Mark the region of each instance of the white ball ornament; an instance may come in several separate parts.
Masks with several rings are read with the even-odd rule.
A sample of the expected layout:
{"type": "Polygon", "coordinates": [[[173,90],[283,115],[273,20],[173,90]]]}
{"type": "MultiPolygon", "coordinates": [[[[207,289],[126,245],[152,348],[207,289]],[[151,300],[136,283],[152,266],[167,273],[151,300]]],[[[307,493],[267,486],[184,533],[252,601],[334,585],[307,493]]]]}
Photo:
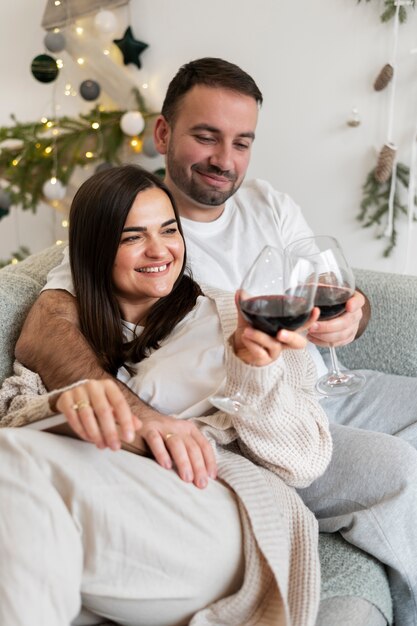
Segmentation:
{"type": "Polygon", "coordinates": [[[46,181],[43,186],[42,189],[44,196],[49,200],[62,200],[65,196],[66,192],[66,188],[61,181],[56,178],[57,177],[53,177],[46,181]]]}
{"type": "Polygon", "coordinates": [[[96,30],[104,34],[108,34],[113,33],[117,30],[118,26],[117,18],[113,12],[108,10],[100,10],[97,14],[94,19],[94,23],[96,30]]]}
{"type": "Polygon", "coordinates": [[[121,116],[120,122],[120,126],[124,134],[131,136],[135,136],[140,134],[143,130],[145,126],[145,121],[142,115],[139,111],[128,111],[121,116]]]}

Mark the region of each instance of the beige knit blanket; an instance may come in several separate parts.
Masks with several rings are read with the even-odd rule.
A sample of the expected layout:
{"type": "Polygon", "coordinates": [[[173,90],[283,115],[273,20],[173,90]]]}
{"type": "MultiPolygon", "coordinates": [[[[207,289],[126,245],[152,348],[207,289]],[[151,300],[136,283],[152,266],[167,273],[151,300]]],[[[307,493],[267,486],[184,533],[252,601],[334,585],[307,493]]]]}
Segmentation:
{"type": "MultiPolygon", "coordinates": [[[[313,395],[315,369],[307,352],[286,350],[274,365],[258,368],[248,366],[235,357],[231,349],[226,347],[227,394],[237,391],[244,372],[250,367],[249,383],[245,391],[249,405],[254,407],[253,416],[244,419],[219,412],[197,419],[199,424],[217,450],[219,479],[230,486],[239,498],[245,554],[245,574],[242,588],[234,595],[223,599],[198,612],[190,622],[190,626],[314,626],[320,597],[320,581],[317,522],[311,512],[305,507],[294,488],[308,485],[325,470],[331,455],[331,440],[325,415],[313,395]]],[[[0,390],[0,426],[20,426],[50,415],[48,395],[39,376],[16,363],[14,376],[7,379],[0,390]]],[[[232,295],[206,288],[205,293],[215,299],[226,339],[235,328],[236,314],[232,295]]]]}

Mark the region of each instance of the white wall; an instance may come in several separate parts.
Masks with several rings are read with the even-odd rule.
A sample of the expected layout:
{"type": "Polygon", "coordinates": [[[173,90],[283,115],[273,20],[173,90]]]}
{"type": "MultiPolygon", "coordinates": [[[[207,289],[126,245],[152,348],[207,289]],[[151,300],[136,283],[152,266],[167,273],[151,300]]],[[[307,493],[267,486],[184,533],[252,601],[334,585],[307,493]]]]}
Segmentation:
{"type": "MultiPolygon", "coordinates": [[[[209,3],[193,0],[130,0],[130,17],[135,35],[151,46],[142,54],[143,70],[137,72],[138,83],[149,81],[148,100],[159,108],[169,80],[183,62],[202,56],[221,56],[240,65],[254,76],[265,97],[249,175],[267,178],[278,188],[291,194],[302,207],[315,232],[331,233],[339,238],[354,266],[403,273],[407,240],[406,219],[402,217],[398,245],[390,259],[382,258],[383,242],[375,240],[373,230],[364,230],[356,220],[364,180],[386,138],[389,88],[377,94],[371,85],[382,66],[391,59],[393,23],[381,24],[379,14],[383,8],[382,0],[359,4],[354,0],[341,0],[337,2],[301,0],[213,0],[209,3]],[[349,128],[346,123],[353,106],[358,106],[362,120],[358,128],[349,128]]],[[[10,111],[27,120],[40,118],[51,88],[33,80],[28,69],[32,58],[42,51],[43,33],[40,26],[44,5],[42,0],[15,0],[0,10],[0,72],[7,87],[0,101],[0,124],[7,124],[10,111]]],[[[407,24],[401,26],[399,34],[396,108],[394,135],[399,147],[399,160],[409,165],[411,143],[417,118],[417,55],[410,55],[410,49],[417,47],[417,11],[412,11],[407,24]]],[[[55,240],[48,208],[33,217],[20,218],[22,238],[34,251],[55,240]]],[[[0,258],[14,248],[15,216],[0,221],[0,258]]],[[[416,243],[416,225],[412,234],[412,253],[407,272],[417,274],[416,243]]],[[[122,9],[119,13],[124,28],[128,18],[128,10],[122,9]]]]}

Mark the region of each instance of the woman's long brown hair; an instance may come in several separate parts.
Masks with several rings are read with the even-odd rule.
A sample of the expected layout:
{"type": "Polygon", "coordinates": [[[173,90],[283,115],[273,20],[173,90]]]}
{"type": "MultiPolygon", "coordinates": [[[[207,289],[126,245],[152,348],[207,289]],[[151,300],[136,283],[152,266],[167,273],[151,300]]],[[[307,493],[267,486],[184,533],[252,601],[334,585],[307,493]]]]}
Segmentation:
{"type": "Polygon", "coordinates": [[[199,287],[184,271],[186,266],[186,253],[180,274],[170,294],[157,301],[151,308],[147,316],[145,329],[141,335],[128,343],[124,343],[121,313],[113,289],[112,272],[124,225],[132,205],[138,193],[150,188],[158,188],[168,195],[172,205],[181,235],[184,239],[176,204],[172,195],[159,178],[143,169],[133,165],[126,165],[112,168],[95,174],[80,187],[73,200],[70,213],[69,242],[71,271],[79,309],[80,329],[94,350],[103,368],[114,376],[119,368],[128,362],[138,362],[148,356],[151,349],[157,349],[162,341],[195,305],[197,297],[202,293],[199,287]]]}

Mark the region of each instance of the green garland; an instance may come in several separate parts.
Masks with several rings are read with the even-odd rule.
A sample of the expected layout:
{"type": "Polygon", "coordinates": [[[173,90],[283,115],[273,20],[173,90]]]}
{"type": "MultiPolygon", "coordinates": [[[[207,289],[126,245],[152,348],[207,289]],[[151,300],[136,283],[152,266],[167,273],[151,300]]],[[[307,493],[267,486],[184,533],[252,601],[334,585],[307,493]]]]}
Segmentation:
{"type": "MultiPolygon", "coordinates": [[[[395,0],[384,0],[384,7],[385,7],[383,12],[380,16],[381,22],[387,22],[395,16],[396,11],[396,7],[395,0]]],[[[399,19],[400,23],[406,22],[407,18],[407,8],[402,5],[399,9],[399,19]]],[[[415,8],[415,0],[411,0],[411,4],[412,8],[415,8]]],[[[357,0],[358,5],[362,0],[357,0]]],[[[371,0],[366,0],[364,1],[368,2],[371,0]]]]}
{"type": "MultiPolygon", "coordinates": [[[[375,177],[375,168],[368,175],[363,186],[363,197],[357,219],[363,223],[363,227],[367,228],[371,226],[381,226],[381,221],[384,215],[388,214],[391,182],[391,177],[385,183],[379,183],[375,177]]],[[[388,243],[383,252],[383,257],[388,257],[391,253],[397,242],[397,234],[396,223],[401,213],[407,215],[407,207],[400,200],[400,186],[407,190],[409,184],[410,168],[402,163],[397,163],[396,170],[396,186],[394,195],[393,212],[393,226],[391,235],[388,243]]],[[[383,238],[384,234],[378,234],[377,239],[383,238]]]]}
{"type": "MultiPolygon", "coordinates": [[[[7,181],[8,185],[4,190],[9,194],[13,205],[19,204],[23,209],[31,209],[34,213],[39,202],[43,198],[42,186],[53,175],[63,183],[67,185],[75,168],[85,166],[95,162],[120,163],[119,153],[125,142],[129,140],[120,128],[120,120],[125,111],[102,111],[98,106],[88,113],[77,118],[65,117],[32,123],[19,123],[13,115],[14,126],[0,127],[0,177],[7,181]],[[17,140],[17,147],[2,147],[1,142],[7,140],[17,140]]],[[[146,120],[158,114],[146,112],[142,97],[136,92],[138,108],[146,120]]],[[[0,218],[5,215],[9,211],[3,211],[0,218]]]]}
{"type": "Polygon", "coordinates": [[[13,264],[21,261],[30,255],[30,249],[24,246],[20,246],[18,250],[13,253],[11,258],[6,260],[1,260],[0,258],[0,269],[10,264],[13,264]]]}

